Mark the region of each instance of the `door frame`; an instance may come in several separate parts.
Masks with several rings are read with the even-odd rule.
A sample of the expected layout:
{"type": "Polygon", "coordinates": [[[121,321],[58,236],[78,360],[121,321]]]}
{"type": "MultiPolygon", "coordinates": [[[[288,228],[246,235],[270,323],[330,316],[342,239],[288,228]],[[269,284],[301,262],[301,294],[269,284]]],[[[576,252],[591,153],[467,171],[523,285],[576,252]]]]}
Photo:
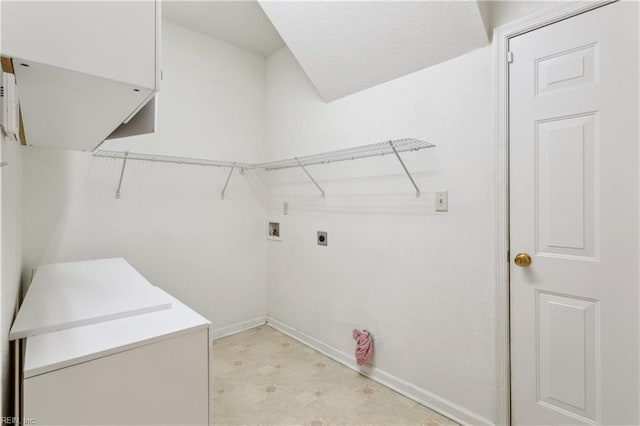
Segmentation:
{"type": "Polygon", "coordinates": [[[603,6],[617,0],[597,0],[586,4],[571,2],[539,12],[499,27],[493,30],[496,95],[495,123],[496,127],[496,168],[495,172],[496,206],[496,263],[495,267],[496,281],[496,326],[495,330],[496,380],[496,396],[495,417],[496,425],[511,425],[510,330],[509,270],[510,266],[509,251],[510,246],[509,231],[509,87],[508,52],[509,40],[514,37],[603,6]]]}

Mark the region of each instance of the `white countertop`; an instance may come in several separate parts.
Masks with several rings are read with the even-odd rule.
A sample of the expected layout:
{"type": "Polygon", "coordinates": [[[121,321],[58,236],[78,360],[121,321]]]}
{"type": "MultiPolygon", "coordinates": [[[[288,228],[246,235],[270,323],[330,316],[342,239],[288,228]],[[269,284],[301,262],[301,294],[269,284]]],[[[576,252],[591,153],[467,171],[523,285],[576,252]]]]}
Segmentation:
{"type": "Polygon", "coordinates": [[[167,298],[171,301],[171,308],[154,312],[68,329],[27,338],[24,371],[24,378],[31,377],[80,363],[103,357],[144,345],[175,335],[210,326],[210,322],[168,294],[158,289],[167,298]]]}
{"type": "Polygon", "coordinates": [[[152,285],[123,258],[107,259],[51,264],[39,266],[10,331],[9,338],[13,340],[100,322],[167,309],[171,307],[172,298],[160,289],[152,285]]]}

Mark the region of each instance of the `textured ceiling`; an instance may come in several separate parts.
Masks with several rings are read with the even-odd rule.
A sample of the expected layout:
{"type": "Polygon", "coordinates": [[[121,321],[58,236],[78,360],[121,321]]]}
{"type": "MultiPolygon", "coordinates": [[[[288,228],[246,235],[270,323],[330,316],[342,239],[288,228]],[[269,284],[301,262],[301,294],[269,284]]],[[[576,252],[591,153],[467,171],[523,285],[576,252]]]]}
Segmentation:
{"type": "Polygon", "coordinates": [[[476,1],[411,2],[399,1],[377,2],[321,2],[317,1],[291,2],[259,1],[261,6],[311,80],[325,100],[331,101],[452,58],[488,44],[487,32],[476,1]]]}
{"type": "Polygon", "coordinates": [[[228,43],[264,56],[268,56],[283,47],[284,43],[256,1],[162,1],[162,18],[169,21],[228,43]]]}

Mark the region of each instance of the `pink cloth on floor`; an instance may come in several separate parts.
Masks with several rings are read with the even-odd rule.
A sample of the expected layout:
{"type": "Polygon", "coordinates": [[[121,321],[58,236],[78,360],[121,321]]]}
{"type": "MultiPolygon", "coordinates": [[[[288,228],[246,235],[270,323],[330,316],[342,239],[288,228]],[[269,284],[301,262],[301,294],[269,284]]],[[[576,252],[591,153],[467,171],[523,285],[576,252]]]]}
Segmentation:
{"type": "Polygon", "coordinates": [[[366,363],[370,360],[373,352],[373,339],[371,334],[367,330],[363,330],[353,329],[353,337],[356,342],[355,356],[358,365],[362,365],[366,363]]]}

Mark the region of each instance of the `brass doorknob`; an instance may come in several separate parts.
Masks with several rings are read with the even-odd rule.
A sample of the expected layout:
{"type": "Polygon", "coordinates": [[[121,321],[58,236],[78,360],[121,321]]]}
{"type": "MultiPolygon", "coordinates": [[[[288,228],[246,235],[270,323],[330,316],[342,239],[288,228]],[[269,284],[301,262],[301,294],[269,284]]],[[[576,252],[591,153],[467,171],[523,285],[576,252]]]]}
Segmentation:
{"type": "Polygon", "coordinates": [[[531,263],[531,257],[526,253],[519,253],[515,256],[514,260],[514,264],[515,262],[516,266],[523,267],[528,267],[531,263]]]}

